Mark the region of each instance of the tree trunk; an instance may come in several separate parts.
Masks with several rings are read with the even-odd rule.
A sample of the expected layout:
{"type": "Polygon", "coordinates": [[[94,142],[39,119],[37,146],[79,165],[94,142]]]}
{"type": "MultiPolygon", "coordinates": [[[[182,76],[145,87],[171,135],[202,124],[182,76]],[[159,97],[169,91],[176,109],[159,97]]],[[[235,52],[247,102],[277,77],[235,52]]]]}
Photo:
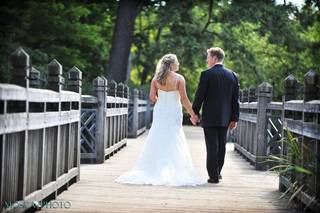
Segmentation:
{"type": "Polygon", "coordinates": [[[115,26],[113,35],[111,52],[109,62],[109,78],[114,80],[117,82],[125,82],[127,77],[128,62],[130,51],[134,28],[135,19],[138,13],[139,7],[142,1],[136,0],[120,0],[118,8],[116,25],[115,26]]]}

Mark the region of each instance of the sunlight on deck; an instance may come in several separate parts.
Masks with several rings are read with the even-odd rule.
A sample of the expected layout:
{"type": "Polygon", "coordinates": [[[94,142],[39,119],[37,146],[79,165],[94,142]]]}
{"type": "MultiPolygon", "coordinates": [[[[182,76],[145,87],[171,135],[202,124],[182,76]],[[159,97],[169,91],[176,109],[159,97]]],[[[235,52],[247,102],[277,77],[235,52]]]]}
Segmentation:
{"type": "MultiPolygon", "coordinates": [[[[81,180],[75,184],[58,196],[57,200],[61,202],[71,202],[71,207],[67,209],[61,209],[43,208],[43,212],[50,212],[55,210],[62,211],[87,212],[201,212],[286,212],[291,212],[286,207],[286,201],[278,199],[280,195],[278,191],[278,178],[268,172],[257,171],[245,160],[238,154],[234,150],[232,142],[227,144],[227,152],[225,165],[222,172],[223,180],[217,185],[207,184],[197,187],[174,187],[139,185],[127,185],[114,182],[115,178],[132,167],[142,147],[147,133],[136,139],[129,139],[127,146],[118,153],[109,159],[103,164],[89,165],[81,165],[81,180]]],[[[205,144],[203,136],[202,129],[198,127],[184,127],[186,133],[194,164],[204,180],[208,179],[205,166],[205,144]]]]}

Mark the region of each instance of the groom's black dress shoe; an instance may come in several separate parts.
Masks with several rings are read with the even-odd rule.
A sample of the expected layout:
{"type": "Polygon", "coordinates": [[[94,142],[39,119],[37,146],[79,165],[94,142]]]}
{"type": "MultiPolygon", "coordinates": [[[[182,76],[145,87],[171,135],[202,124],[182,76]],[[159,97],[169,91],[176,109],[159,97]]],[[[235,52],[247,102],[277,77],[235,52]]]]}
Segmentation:
{"type": "Polygon", "coordinates": [[[219,173],[218,178],[218,179],[222,179],[222,177],[219,173]]]}
{"type": "Polygon", "coordinates": [[[212,183],[216,184],[219,183],[219,179],[217,178],[213,179],[208,179],[208,183],[212,183]]]}

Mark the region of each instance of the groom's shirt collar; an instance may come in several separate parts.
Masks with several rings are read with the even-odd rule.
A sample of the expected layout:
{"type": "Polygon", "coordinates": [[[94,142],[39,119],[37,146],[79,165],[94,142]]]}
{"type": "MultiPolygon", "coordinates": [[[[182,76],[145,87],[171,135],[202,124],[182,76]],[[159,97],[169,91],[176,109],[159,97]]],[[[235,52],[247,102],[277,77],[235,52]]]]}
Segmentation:
{"type": "Polygon", "coordinates": [[[221,63],[217,63],[210,68],[211,69],[215,67],[223,67],[223,64],[221,63]]]}
{"type": "Polygon", "coordinates": [[[223,64],[221,63],[217,63],[212,67],[219,66],[223,66],[223,64]]]}

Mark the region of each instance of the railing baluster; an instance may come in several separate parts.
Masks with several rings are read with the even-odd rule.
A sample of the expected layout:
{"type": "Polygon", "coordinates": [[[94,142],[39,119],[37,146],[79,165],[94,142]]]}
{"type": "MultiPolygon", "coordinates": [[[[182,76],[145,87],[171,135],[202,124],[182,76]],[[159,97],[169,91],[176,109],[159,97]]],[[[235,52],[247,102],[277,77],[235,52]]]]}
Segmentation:
{"type": "MultiPolygon", "coordinates": [[[[75,122],[79,122],[79,108],[72,109],[72,102],[79,106],[80,98],[78,93],[62,91],[64,80],[62,76],[62,66],[54,59],[48,66],[48,88],[52,90],[43,89],[39,89],[40,85],[39,80],[40,72],[31,67],[29,55],[21,48],[18,48],[11,57],[12,71],[12,78],[11,82],[17,85],[0,84],[0,90],[3,91],[0,95],[0,156],[1,160],[0,169],[0,180],[1,184],[0,193],[0,205],[2,210],[6,201],[9,205],[19,200],[32,201],[40,201],[44,199],[48,200],[56,197],[57,191],[65,188],[64,186],[73,179],[79,176],[79,168],[68,171],[65,159],[69,158],[69,151],[66,149],[70,140],[69,130],[65,128],[70,125],[70,121],[75,122]],[[58,178],[63,174],[67,175],[63,178],[58,178]]],[[[77,167],[76,164],[71,167],[77,167]]],[[[32,205],[32,202],[26,204],[32,205]]],[[[72,153],[77,151],[71,150],[72,153]]]]}

